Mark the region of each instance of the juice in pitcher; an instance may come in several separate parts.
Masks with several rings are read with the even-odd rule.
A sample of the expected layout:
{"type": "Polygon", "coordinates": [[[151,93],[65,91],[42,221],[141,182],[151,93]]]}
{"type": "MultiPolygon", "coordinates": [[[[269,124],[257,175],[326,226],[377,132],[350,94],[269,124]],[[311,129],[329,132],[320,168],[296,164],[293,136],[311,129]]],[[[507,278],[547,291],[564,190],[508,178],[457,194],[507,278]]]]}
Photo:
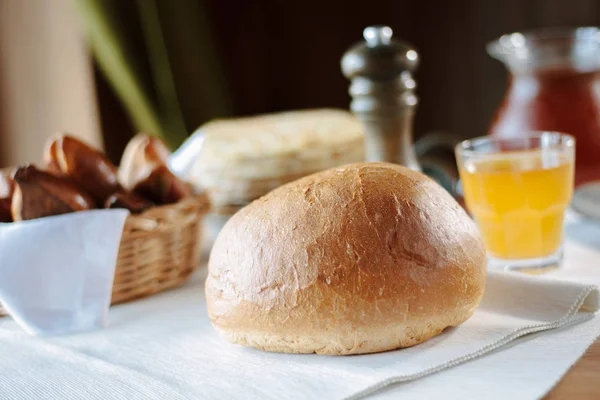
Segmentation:
{"type": "Polygon", "coordinates": [[[569,136],[556,133],[541,133],[518,139],[478,139],[461,143],[457,149],[460,175],[467,207],[475,219],[482,233],[491,263],[503,266],[539,268],[560,262],[563,235],[563,225],[564,213],[571,199],[573,190],[573,162],[574,142],[569,136]]]}

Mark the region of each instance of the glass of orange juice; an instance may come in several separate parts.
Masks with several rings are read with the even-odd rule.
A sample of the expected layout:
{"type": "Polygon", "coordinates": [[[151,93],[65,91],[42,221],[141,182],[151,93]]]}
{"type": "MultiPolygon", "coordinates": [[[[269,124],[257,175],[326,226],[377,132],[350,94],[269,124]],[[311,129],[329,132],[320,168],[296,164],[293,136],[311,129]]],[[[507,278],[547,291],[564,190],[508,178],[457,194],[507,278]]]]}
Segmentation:
{"type": "Polygon", "coordinates": [[[488,263],[490,267],[538,272],[559,266],[562,258],[563,226],[564,214],[572,197],[573,189],[575,140],[571,136],[554,132],[531,132],[525,136],[512,138],[485,137],[463,141],[456,146],[456,155],[466,206],[476,221],[482,234],[488,253],[488,263]]]}

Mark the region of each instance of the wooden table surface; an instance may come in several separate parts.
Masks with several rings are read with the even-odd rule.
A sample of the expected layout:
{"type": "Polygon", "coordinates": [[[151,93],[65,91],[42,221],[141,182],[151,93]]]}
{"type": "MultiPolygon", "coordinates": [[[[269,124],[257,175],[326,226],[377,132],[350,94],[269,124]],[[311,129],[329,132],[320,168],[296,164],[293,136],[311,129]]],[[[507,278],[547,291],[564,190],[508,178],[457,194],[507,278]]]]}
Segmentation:
{"type": "Polygon", "coordinates": [[[544,398],[545,400],[574,399],[578,400],[583,399],[600,399],[600,339],[598,339],[587,351],[584,355],[567,373],[564,377],[550,393],[544,398]]]}

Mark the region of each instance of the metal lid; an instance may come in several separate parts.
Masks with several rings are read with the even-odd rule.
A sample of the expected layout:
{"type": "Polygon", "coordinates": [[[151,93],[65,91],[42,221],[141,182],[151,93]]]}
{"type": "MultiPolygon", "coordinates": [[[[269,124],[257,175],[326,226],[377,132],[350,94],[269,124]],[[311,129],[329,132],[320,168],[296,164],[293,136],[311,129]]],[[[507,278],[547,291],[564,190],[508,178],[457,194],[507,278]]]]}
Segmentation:
{"type": "Polygon", "coordinates": [[[342,72],[348,79],[352,79],[356,77],[362,77],[376,81],[382,81],[394,79],[405,71],[413,71],[418,65],[418,54],[414,47],[408,43],[398,40],[392,38],[393,32],[391,28],[386,26],[370,26],[364,29],[363,34],[365,41],[359,43],[350,48],[344,55],[341,61],[342,72]]]}

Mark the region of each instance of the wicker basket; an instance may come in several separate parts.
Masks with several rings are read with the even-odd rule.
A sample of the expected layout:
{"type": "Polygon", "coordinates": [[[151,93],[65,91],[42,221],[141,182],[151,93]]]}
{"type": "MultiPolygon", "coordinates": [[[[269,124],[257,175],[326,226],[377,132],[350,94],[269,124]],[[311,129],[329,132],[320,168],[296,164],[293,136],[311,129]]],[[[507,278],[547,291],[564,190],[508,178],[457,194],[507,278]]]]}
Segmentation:
{"type": "MultiPolygon", "coordinates": [[[[125,223],[117,260],[111,303],[118,304],[154,294],[181,285],[198,266],[202,239],[202,217],[208,210],[208,199],[203,195],[188,198],[178,203],[152,208],[138,215],[130,215],[125,223]]],[[[0,317],[7,314],[0,304],[0,317]]]]}
{"type": "Polygon", "coordinates": [[[197,267],[199,263],[202,229],[202,215],[208,210],[208,203],[204,195],[190,198],[176,204],[152,208],[141,214],[129,216],[126,221],[118,255],[112,294],[112,305],[147,296],[181,285],[197,267]]]}

